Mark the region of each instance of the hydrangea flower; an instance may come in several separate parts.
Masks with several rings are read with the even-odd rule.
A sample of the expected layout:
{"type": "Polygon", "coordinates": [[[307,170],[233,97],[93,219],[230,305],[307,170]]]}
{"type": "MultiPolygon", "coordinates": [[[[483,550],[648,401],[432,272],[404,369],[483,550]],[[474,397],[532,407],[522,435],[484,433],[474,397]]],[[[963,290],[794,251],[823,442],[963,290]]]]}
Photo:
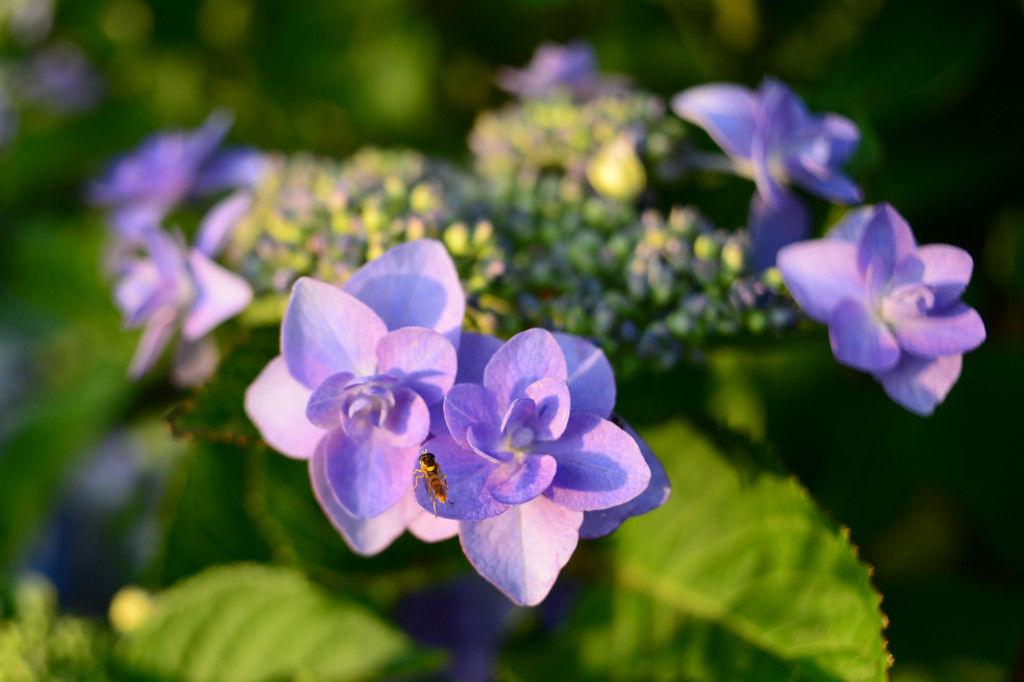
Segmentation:
{"type": "Polygon", "coordinates": [[[115,301],[130,328],[143,327],[143,334],[129,369],[130,376],[137,379],[151,368],[177,331],[181,330],[181,339],[176,352],[172,378],[178,385],[190,385],[206,380],[218,363],[218,351],[215,343],[206,336],[217,326],[245,309],[252,299],[252,289],[242,277],[216,264],[213,260],[223,243],[226,221],[224,213],[212,212],[201,226],[197,246],[189,249],[180,233],[169,233],[159,228],[146,229],[132,246],[142,245],[141,251],[119,254],[117,266],[119,274],[115,287],[115,301]]]}
{"type": "Polygon", "coordinates": [[[537,47],[528,65],[522,69],[504,68],[499,71],[495,79],[499,87],[522,98],[542,98],[562,90],[568,91],[581,100],[600,92],[622,86],[614,80],[599,75],[597,55],[593,47],[585,41],[578,40],[565,45],[548,42],[543,43],[537,47]]]}
{"type": "MultiPolygon", "coordinates": [[[[450,434],[435,437],[425,444],[447,476],[450,504],[436,505],[438,515],[459,521],[459,535],[464,552],[477,571],[517,603],[532,605],[542,601],[575,548],[586,512],[618,507],[641,495],[648,488],[652,474],[634,437],[608,420],[615,401],[615,384],[610,365],[602,353],[584,339],[533,329],[520,333],[498,348],[484,365],[478,383],[456,383],[444,399],[444,416],[450,434]]],[[[435,509],[427,490],[416,488],[417,501],[424,510],[435,509]]]]}
{"type": "Polygon", "coordinates": [[[973,258],[960,248],[942,244],[918,246],[906,220],[887,203],[854,209],[823,238],[790,245],[779,251],[778,266],[793,297],[810,318],[828,325],[831,345],[837,362],[873,374],[893,400],[917,414],[928,415],[942,402],[960,375],[963,354],[979,346],[986,338],[985,326],[977,312],[959,300],[972,275],[973,258]]]}
{"type": "Polygon", "coordinates": [[[455,528],[418,509],[410,493],[412,472],[420,450],[431,429],[431,406],[439,416],[439,405],[456,378],[456,354],[465,308],[464,295],[451,257],[438,241],[420,240],[397,246],[358,270],[342,288],[303,277],[294,286],[282,326],[281,355],[270,362],[245,393],[245,409],[267,443],[287,456],[309,460],[312,487],[326,514],[351,547],[361,555],[379,552],[407,527],[428,542],[453,535],[455,528]]]}
{"type": "Polygon", "coordinates": [[[716,83],[692,87],[676,95],[671,102],[672,110],[682,118],[704,129],[730,158],[725,167],[753,180],[757,187],[750,209],[750,228],[755,247],[755,266],[761,268],[773,265],[778,248],[804,238],[809,234],[810,224],[806,209],[785,187],[795,185],[828,200],[845,204],[857,203],[863,199],[862,191],[840,168],[855,153],[860,141],[860,131],[850,119],[835,113],[811,114],[796,94],[779,81],[766,77],[755,91],[738,84],[716,83]]]}
{"type": "Polygon", "coordinates": [[[264,171],[265,161],[261,152],[238,148],[219,151],[219,147],[231,124],[230,116],[214,112],[201,127],[192,132],[176,131],[160,133],[148,138],[136,148],[113,162],[104,176],[89,188],[88,197],[91,203],[111,208],[113,228],[122,236],[136,236],[141,231],[157,225],[169,211],[185,199],[235,187],[255,186],[264,171]]]}

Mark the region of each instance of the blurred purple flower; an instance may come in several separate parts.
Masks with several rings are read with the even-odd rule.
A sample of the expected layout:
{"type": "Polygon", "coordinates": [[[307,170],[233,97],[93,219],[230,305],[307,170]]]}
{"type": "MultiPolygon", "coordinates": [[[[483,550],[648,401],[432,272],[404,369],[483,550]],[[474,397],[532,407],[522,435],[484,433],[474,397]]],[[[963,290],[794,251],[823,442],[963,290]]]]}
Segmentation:
{"type": "Polygon", "coordinates": [[[176,131],[160,133],[149,137],[135,149],[112,162],[104,177],[91,185],[87,197],[94,204],[111,208],[113,228],[122,236],[136,236],[143,230],[156,226],[168,212],[181,202],[192,197],[234,187],[252,187],[259,182],[265,167],[263,155],[260,151],[234,148],[222,151],[218,149],[231,124],[231,116],[215,111],[201,127],[192,132],[176,131]]]}
{"type": "Polygon", "coordinates": [[[907,222],[889,204],[854,209],[830,230],[826,238],[793,244],[779,251],[778,265],[790,293],[809,317],[828,326],[831,345],[837,362],[873,374],[893,400],[919,415],[928,415],[941,403],[960,375],[963,354],[979,346],[986,338],[985,326],[977,312],[959,300],[972,275],[973,261],[967,252],[950,245],[918,246],[907,222]]]}
{"type": "Polygon", "coordinates": [[[159,228],[145,230],[134,244],[135,252],[121,252],[117,258],[118,280],[115,286],[115,301],[130,328],[143,327],[143,334],[129,369],[131,376],[137,379],[151,368],[179,328],[182,336],[176,354],[172,378],[178,385],[190,385],[204,381],[214,370],[218,361],[217,345],[206,335],[222,322],[241,312],[251,301],[252,289],[244,279],[214,262],[216,241],[205,235],[222,231],[221,220],[206,220],[202,226],[198,247],[188,248],[180,233],[169,233],[159,228]]]}
{"type": "MultiPolygon", "coordinates": [[[[652,473],[633,437],[608,420],[615,402],[615,385],[611,367],[602,352],[581,338],[534,329],[516,335],[482,364],[480,356],[473,364],[484,367],[476,382],[455,384],[444,400],[444,413],[450,435],[437,436],[426,443],[447,476],[450,504],[438,505],[437,514],[460,521],[460,537],[464,551],[478,572],[518,604],[534,605],[543,600],[576,546],[585,512],[619,507],[642,494],[648,488],[652,473]]],[[[416,488],[420,507],[433,510],[433,503],[424,489],[416,488]]]]}
{"type": "Polygon", "coordinates": [[[407,528],[430,542],[454,535],[455,524],[435,519],[418,508],[410,492],[412,474],[421,446],[431,429],[431,407],[439,404],[456,378],[456,352],[466,303],[453,261],[439,241],[420,240],[395,247],[358,270],[342,288],[305,278],[295,284],[282,327],[282,355],[271,361],[246,392],[245,409],[267,443],[287,456],[309,460],[312,488],[329,518],[355,552],[366,555],[380,552],[407,528]]]}
{"type": "Polygon", "coordinates": [[[529,64],[523,69],[504,67],[497,74],[495,80],[499,87],[522,98],[541,98],[560,91],[567,91],[579,99],[585,99],[603,91],[619,89],[623,86],[622,80],[601,76],[598,70],[597,56],[593,47],[585,41],[577,40],[563,46],[555,43],[546,42],[537,47],[529,64]]]}
{"type": "Polygon", "coordinates": [[[46,47],[35,53],[20,71],[21,95],[25,100],[64,113],[76,113],[90,109],[99,101],[103,88],[101,79],[78,47],[72,43],[57,43],[46,47]]]}

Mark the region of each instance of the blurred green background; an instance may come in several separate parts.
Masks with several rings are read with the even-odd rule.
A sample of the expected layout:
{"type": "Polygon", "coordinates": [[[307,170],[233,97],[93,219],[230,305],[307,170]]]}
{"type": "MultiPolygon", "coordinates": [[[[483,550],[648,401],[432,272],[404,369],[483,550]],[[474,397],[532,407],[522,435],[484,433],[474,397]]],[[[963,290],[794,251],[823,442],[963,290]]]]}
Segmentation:
{"type": "MultiPolygon", "coordinates": [[[[848,526],[885,599],[895,680],[1024,680],[1024,463],[1022,459],[1024,352],[1024,135],[1020,105],[1024,91],[1024,4],[1019,0],[966,3],[959,0],[799,0],[783,3],[752,0],[507,0],[435,1],[65,0],[57,4],[48,41],[75,42],[102,77],[102,100],[88,111],[68,114],[30,103],[21,110],[17,134],[0,152],[0,546],[0,567],[16,567],[52,510],[71,467],[117,425],[157,420],[178,395],[157,380],[129,386],[123,376],[135,339],[122,333],[99,269],[104,226],[82,203],[82,186],[108,159],[157,129],[197,125],[216,106],[235,111],[231,140],[270,149],[343,156],[366,144],[409,146],[458,160],[468,157],[465,138],[477,112],[507,99],[491,81],[499,65],[524,65],[539,42],[584,38],[596,46],[603,71],[627,74],[640,86],[667,97],[693,84],[727,79],[753,85],[768,73],[790,83],[815,110],[839,111],[857,120],[865,140],[850,169],[871,201],[889,201],[910,221],[920,241],[954,243],[973,253],[976,272],[965,299],[982,313],[990,336],[984,347],[966,357],[961,380],[932,419],[919,419],[891,403],[869,377],[841,368],[832,360],[825,335],[714,351],[705,366],[632,379],[620,389],[619,410],[640,427],[679,413],[711,416],[767,442],[835,520],[848,526]]],[[[34,47],[5,37],[0,50],[5,67],[28,58],[34,47]]],[[[734,222],[745,219],[748,189],[736,194],[734,222]]],[[[0,0],[0,12],[13,8],[15,0],[0,0]]]]}

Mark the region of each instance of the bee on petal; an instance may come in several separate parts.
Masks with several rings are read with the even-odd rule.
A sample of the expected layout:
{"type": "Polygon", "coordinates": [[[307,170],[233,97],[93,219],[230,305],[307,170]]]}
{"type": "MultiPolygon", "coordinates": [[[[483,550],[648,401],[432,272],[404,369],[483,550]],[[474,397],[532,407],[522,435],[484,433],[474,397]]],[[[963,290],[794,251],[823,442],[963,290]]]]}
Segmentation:
{"type": "Polygon", "coordinates": [[[414,480],[413,491],[416,488],[420,479],[425,479],[425,487],[433,502],[435,518],[437,516],[436,506],[437,502],[453,504],[455,503],[447,498],[448,486],[445,475],[442,471],[433,454],[424,449],[419,458],[419,468],[414,471],[414,480]]]}

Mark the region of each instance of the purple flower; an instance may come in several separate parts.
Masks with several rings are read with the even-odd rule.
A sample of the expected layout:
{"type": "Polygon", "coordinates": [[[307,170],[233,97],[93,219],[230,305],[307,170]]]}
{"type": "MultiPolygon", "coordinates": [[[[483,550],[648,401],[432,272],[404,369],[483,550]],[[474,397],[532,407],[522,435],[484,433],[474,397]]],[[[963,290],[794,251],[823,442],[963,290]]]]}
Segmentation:
{"type": "Polygon", "coordinates": [[[57,43],[38,50],[26,64],[20,76],[22,95],[25,99],[63,113],[73,113],[85,111],[93,107],[99,101],[103,88],[101,78],[78,47],[72,43],[57,43]]]}
{"type": "MultiPolygon", "coordinates": [[[[652,474],[634,438],[607,419],[615,401],[615,381],[605,355],[583,339],[534,329],[520,333],[496,350],[485,364],[478,383],[457,383],[444,399],[444,413],[450,435],[437,436],[425,444],[447,476],[450,504],[437,504],[437,514],[458,521],[463,550],[478,572],[519,604],[537,604],[545,597],[576,546],[585,512],[612,508],[629,502],[647,490],[652,474]]],[[[432,511],[435,505],[421,486],[416,494],[421,507],[432,511]]]]}
{"type": "Polygon", "coordinates": [[[141,231],[157,225],[170,210],[188,198],[229,188],[255,185],[263,174],[264,164],[262,153],[252,150],[234,149],[218,152],[219,147],[231,124],[230,116],[214,112],[202,126],[193,132],[175,131],[161,133],[147,138],[138,148],[114,161],[104,176],[89,188],[88,195],[90,202],[111,208],[113,227],[122,236],[136,236],[141,231]]]}
{"type": "Polygon", "coordinates": [[[862,201],[862,192],[839,168],[856,152],[861,136],[856,125],[846,117],[834,113],[811,114],[801,100],[784,84],[769,78],[762,81],[756,92],[736,84],[719,83],[696,86],[677,94],[671,101],[672,110],[682,118],[704,129],[733,161],[737,170],[756,181],[759,194],[773,204],[783,190],[781,185],[797,185],[828,200],[849,204],[862,201]]]}
{"type": "Polygon", "coordinates": [[[535,51],[530,62],[525,69],[502,68],[495,79],[499,87],[522,98],[541,98],[559,91],[567,91],[579,99],[584,99],[603,91],[621,88],[621,83],[616,80],[601,76],[598,71],[597,56],[592,46],[580,40],[564,45],[548,42],[542,43],[535,51]]]}
{"type": "Polygon", "coordinates": [[[455,524],[435,519],[418,508],[409,490],[420,447],[431,431],[431,407],[438,405],[456,378],[456,353],[466,301],[454,265],[441,243],[429,239],[399,245],[357,271],[342,289],[304,277],[295,284],[282,327],[282,353],[265,368],[246,392],[245,409],[267,443],[287,456],[309,460],[312,485],[324,511],[354,551],[366,555],[379,552],[407,528],[429,542],[454,535],[455,524]]]}
{"type": "Polygon", "coordinates": [[[115,287],[115,301],[130,328],[143,327],[142,338],[128,369],[132,377],[138,378],[152,367],[177,331],[181,330],[181,341],[177,349],[172,378],[178,385],[191,385],[205,380],[214,370],[218,360],[217,345],[206,336],[218,325],[242,311],[251,301],[252,289],[242,277],[214,263],[216,241],[204,235],[222,230],[222,220],[206,220],[201,230],[198,247],[188,248],[180,233],[171,234],[157,227],[144,231],[134,245],[135,253],[120,253],[117,264],[119,275],[115,287]]]}
{"type": "Polygon", "coordinates": [[[908,224],[892,207],[885,203],[853,210],[831,230],[826,238],[793,244],[779,251],[778,264],[785,282],[796,301],[811,319],[828,325],[831,345],[837,362],[873,374],[893,400],[919,415],[928,415],[941,403],[959,376],[963,354],[981,345],[986,335],[983,322],[976,311],[959,300],[972,275],[973,261],[967,252],[950,245],[918,246],[908,224]]]}

